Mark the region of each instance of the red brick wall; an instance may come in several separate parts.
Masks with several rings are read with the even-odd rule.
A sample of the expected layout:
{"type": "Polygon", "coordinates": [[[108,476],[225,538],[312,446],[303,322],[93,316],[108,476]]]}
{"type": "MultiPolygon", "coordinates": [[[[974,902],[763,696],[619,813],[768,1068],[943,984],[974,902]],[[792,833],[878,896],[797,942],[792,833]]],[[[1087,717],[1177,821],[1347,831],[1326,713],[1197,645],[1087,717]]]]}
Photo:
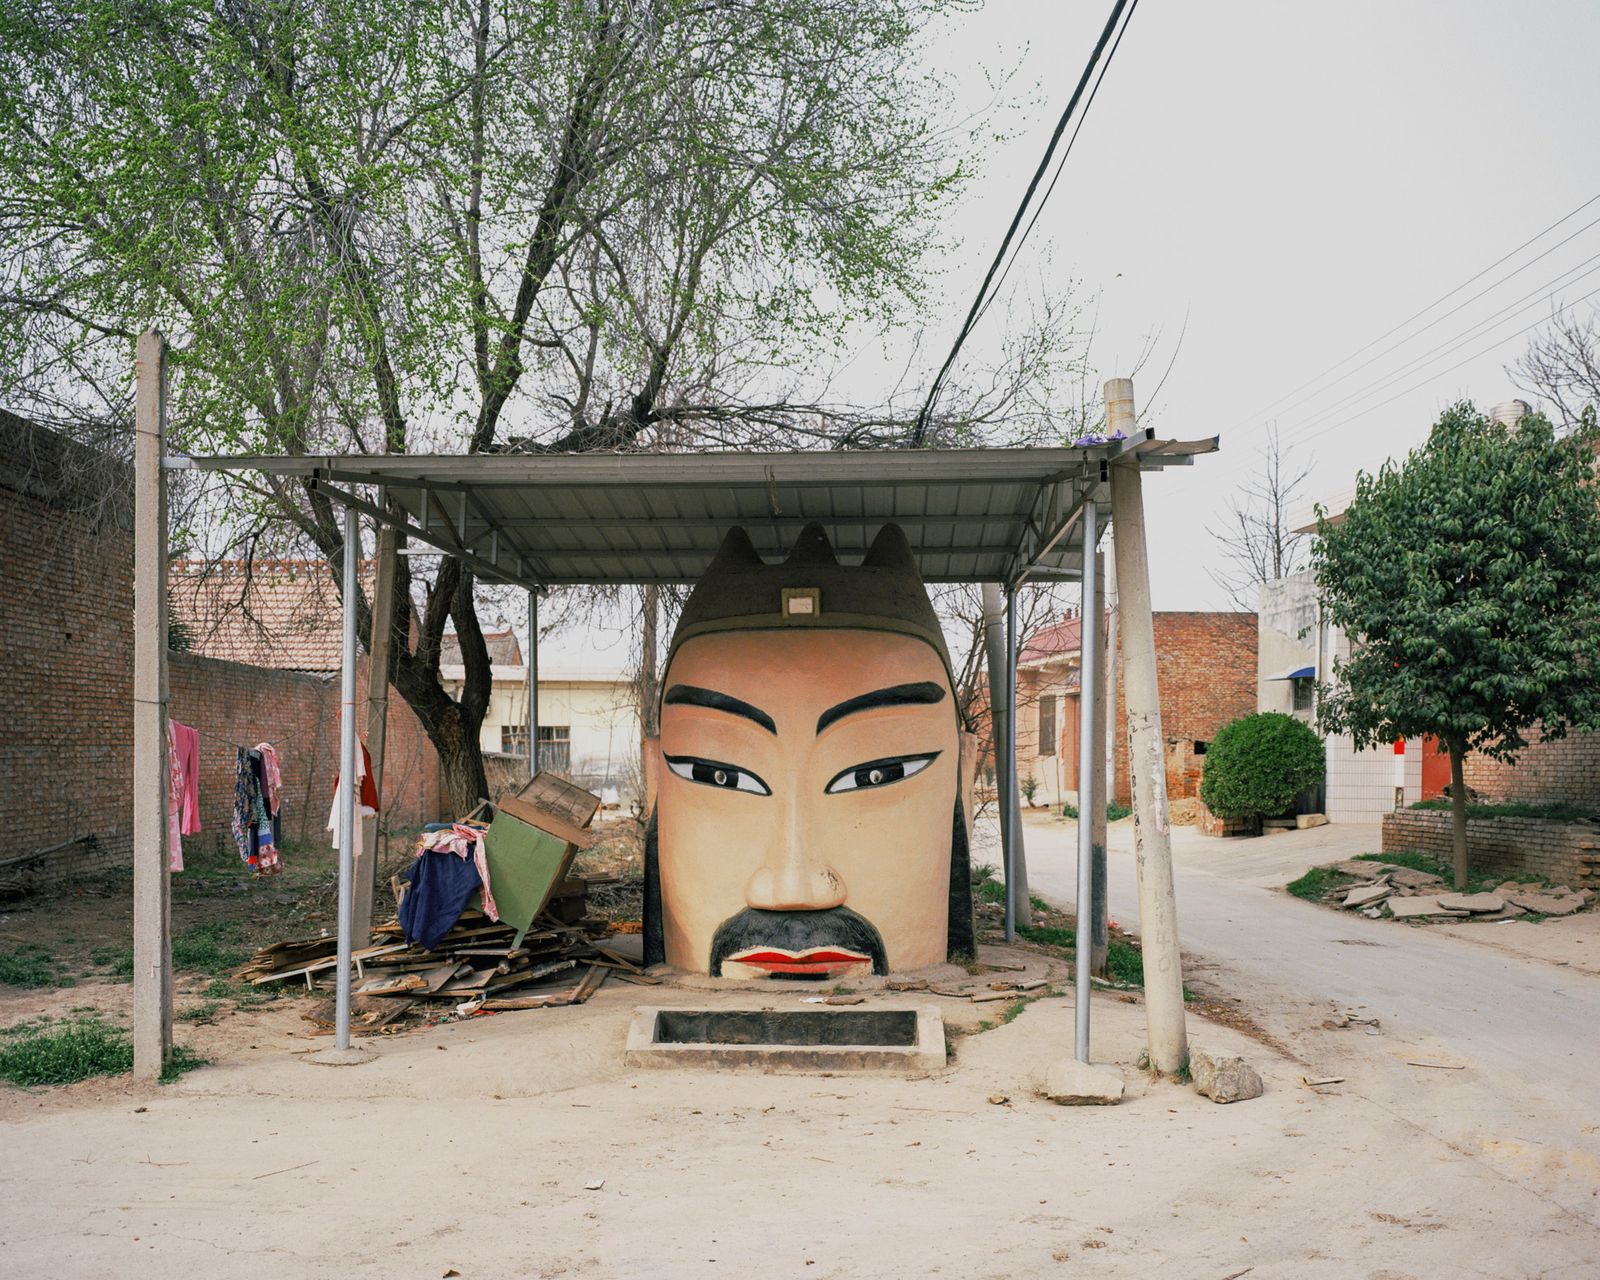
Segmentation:
{"type": "Polygon", "coordinates": [[[1491,803],[1528,803],[1567,802],[1600,806],[1600,733],[1576,734],[1550,742],[1533,741],[1513,766],[1475,754],[1467,756],[1463,769],[1465,784],[1491,803]]]}
{"type": "MultiPolygon", "coordinates": [[[[53,856],[37,874],[47,880],[131,862],[132,551],[125,498],[114,481],[126,482],[126,472],[52,434],[0,413],[0,687],[5,688],[10,716],[0,740],[0,859],[43,848],[74,836],[94,835],[96,844],[53,856]],[[70,476],[89,473],[113,479],[94,492],[74,492],[70,476]]],[[[202,737],[202,834],[191,841],[231,841],[232,743],[277,739],[285,776],[287,833],[296,839],[322,839],[330,805],[337,746],[338,683],[316,675],[256,668],[174,653],[170,660],[171,715],[213,737],[202,737]]],[[[441,807],[437,759],[409,708],[392,693],[385,796],[397,825],[433,819],[441,807]]]]}
{"type": "MultiPolygon", "coordinates": [[[[1193,754],[1195,741],[1209,741],[1224,724],[1256,710],[1257,616],[1253,613],[1209,612],[1155,612],[1154,626],[1163,737],[1166,741],[1168,797],[1197,796],[1204,758],[1193,754]]],[[[1125,700],[1119,664],[1115,749],[1116,782],[1113,791],[1118,803],[1130,804],[1125,700]]]]}

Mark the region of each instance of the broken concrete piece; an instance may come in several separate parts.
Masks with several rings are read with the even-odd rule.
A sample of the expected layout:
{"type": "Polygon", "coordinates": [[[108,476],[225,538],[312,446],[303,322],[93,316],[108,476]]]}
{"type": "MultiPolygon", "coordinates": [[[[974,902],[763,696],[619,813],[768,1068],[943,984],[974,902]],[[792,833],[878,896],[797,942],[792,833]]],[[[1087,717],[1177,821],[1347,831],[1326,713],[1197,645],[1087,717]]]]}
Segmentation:
{"type": "Polygon", "coordinates": [[[1507,903],[1498,911],[1492,913],[1477,915],[1472,918],[1480,922],[1498,922],[1504,920],[1514,919],[1527,914],[1524,909],[1513,904],[1507,903]]]}
{"type": "Polygon", "coordinates": [[[1373,919],[1382,919],[1383,913],[1379,906],[1371,906],[1361,912],[1366,918],[1373,919]]]}
{"type": "Polygon", "coordinates": [[[1507,893],[1502,895],[1506,901],[1530,912],[1554,916],[1570,915],[1583,907],[1585,899],[1574,893],[1559,894],[1553,891],[1531,893],[1527,892],[1507,893]]]}
{"type": "Polygon", "coordinates": [[[1324,813],[1296,815],[1296,827],[1302,830],[1327,825],[1330,821],[1324,813]]]}
{"type": "Polygon", "coordinates": [[[1059,1060],[1050,1067],[1045,1088],[1045,1096],[1062,1105],[1114,1105],[1122,1101],[1125,1085],[1120,1071],[1114,1066],[1090,1064],[1069,1058],[1059,1060]]]}
{"type": "Polygon", "coordinates": [[[1458,894],[1439,894],[1438,901],[1440,906],[1450,911],[1463,911],[1471,914],[1490,913],[1501,910],[1506,905],[1502,898],[1492,893],[1458,894]]]}
{"type": "Polygon", "coordinates": [[[1218,1103],[1227,1103],[1259,1097],[1265,1089],[1258,1072],[1241,1057],[1218,1057],[1197,1046],[1191,1050],[1189,1066],[1194,1085],[1198,1092],[1218,1103]]]}
{"type": "Polygon", "coordinates": [[[1429,888],[1445,884],[1444,879],[1438,875],[1410,868],[1396,867],[1389,872],[1389,878],[1395,885],[1410,889],[1429,888]]]}
{"type": "Polygon", "coordinates": [[[1392,890],[1388,883],[1379,883],[1351,888],[1342,904],[1343,908],[1357,908],[1375,904],[1389,896],[1392,890]]]}
{"type": "Polygon", "coordinates": [[[1438,896],[1432,895],[1420,895],[1413,897],[1391,897],[1388,902],[1392,916],[1398,919],[1432,916],[1439,916],[1451,914],[1441,907],[1438,896]]]}

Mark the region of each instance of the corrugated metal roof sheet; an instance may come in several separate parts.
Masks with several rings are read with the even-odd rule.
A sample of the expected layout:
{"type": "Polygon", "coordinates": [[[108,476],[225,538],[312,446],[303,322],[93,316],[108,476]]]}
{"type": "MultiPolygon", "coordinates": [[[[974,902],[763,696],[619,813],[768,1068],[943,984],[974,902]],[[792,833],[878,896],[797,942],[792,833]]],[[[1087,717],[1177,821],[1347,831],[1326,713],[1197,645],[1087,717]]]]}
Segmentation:
{"type": "Polygon", "coordinates": [[[254,470],[313,478],[332,498],[377,515],[377,487],[401,514],[410,537],[465,559],[482,575],[528,586],[692,581],[701,574],[730,526],[744,525],[759,551],[771,559],[784,555],[805,523],[821,522],[845,562],[864,553],[880,526],[901,524],[928,582],[1077,578],[1083,553],[1078,517],[1086,497],[1109,502],[1108,466],[1132,454],[1143,471],[1183,464],[1218,447],[1215,439],[1192,442],[1157,441],[1145,430],[1132,438],[1074,448],[785,453],[247,457],[174,459],[171,465],[216,470],[254,470]]]}

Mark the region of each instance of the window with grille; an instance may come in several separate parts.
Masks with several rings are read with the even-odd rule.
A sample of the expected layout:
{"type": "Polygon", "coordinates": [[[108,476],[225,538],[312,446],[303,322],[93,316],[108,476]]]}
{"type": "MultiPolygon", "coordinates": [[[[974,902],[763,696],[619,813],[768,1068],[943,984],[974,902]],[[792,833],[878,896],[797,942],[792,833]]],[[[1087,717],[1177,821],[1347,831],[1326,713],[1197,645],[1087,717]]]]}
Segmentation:
{"type": "Polygon", "coordinates": [[[501,753],[526,756],[528,743],[527,725],[501,725],[501,753]]]}
{"type": "Polygon", "coordinates": [[[571,774],[571,760],[570,726],[553,726],[539,725],[538,730],[538,769],[563,774],[571,774]]]}
{"type": "Polygon", "coordinates": [[[1057,695],[1042,695],[1039,700],[1038,709],[1038,756],[1052,756],[1056,754],[1057,728],[1056,724],[1057,702],[1057,695]]]}
{"type": "Polygon", "coordinates": [[[1292,680],[1293,690],[1293,711],[1308,711],[1313,708],[1314,688],[1314,680],[1306,678],[1292,680]]]}

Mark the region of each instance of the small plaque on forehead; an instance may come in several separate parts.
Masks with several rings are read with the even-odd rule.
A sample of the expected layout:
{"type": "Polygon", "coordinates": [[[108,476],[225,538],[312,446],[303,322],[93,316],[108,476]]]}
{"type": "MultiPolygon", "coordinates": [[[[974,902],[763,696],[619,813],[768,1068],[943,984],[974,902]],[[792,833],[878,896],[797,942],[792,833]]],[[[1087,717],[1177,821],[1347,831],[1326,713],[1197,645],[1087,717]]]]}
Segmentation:
{"type": "Polygon", "coordinates": [[[782,613],[785,618],[819,616],[821,611],[820,596],[820,588],[782,588],[782,613]]]}

